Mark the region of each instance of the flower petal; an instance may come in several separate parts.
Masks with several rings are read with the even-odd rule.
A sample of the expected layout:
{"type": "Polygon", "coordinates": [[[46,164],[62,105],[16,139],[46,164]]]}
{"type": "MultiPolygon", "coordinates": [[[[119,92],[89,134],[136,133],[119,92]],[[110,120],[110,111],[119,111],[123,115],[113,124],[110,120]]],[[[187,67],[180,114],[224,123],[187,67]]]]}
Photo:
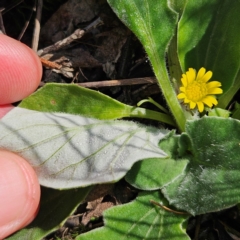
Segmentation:
{"type": "Polygon", "coordinates": [[[207,82],[211,79],[212,75],[212,73],[213,72],[209,71],[201,78],[201,81],[206,82],[207,82]]]}
{"type": "Polygon", "coordinates": [[[207,96],[201,101],[207,105],[207,106],[212,107],[212,105],[217,105],[218,103],[218,102],[214,96],[207,96]]]}
{"type": "Polygon", "coordinates": [[[186,92],[186,88],[184,87],[180,87],[180,91],[185,93],[186,92]]]}
{"type": "Polygon", "coordinates": [[[190,109],[194,109],[196,107],[196,103],[192,101],[190,101],[190,109]]]}
{"type": "Polygon", "coordinates": [[[204,75],[206,71],[206,69],[202,67],[198,72],[197,76],[196,81],[200,80],[204,75]]]}
{"type": "Polygon", "coordinates": [[[210,88],[212,89],[208,89],[208,94],[222,94],[223,92],[224,91],[220,88],[210,88]]]}
{"type": "Polygon", "coordinates": [[[191,68],[188,69],[190,70],[186,72],[186,73],[188,84],[192,83],[196,78],[196,73],[195,69],[191,68]]]}
{"type": "Polygon", "coordinates": [[[213,103],[212,98],[214,97],[208,96],[203,99],[202,100],[203,103],[207,105],[207,106],[211,108],[213,105],[213,103]]]}
{"type": "Polygon", "coordinates": [[[212,81],[208,83],[207,82],[207,87],[208,89],[213,88],[219,87],[222,86],[220,82],[216,81],[212,81]]]}
{"type": "Polygon", "coordinates": [[[181,93],[177,95],[178,100],[179,99],[183,99],[186,98],[186,95],[183,93],[181,93]]]}
{"type": "Polygon", "coordinates": [[[186,74],[182,74],[182,76],[181,81],[184,87],[186,87],[188,84],[187,78],[186,74]]]}
{"type": "Polygon", "coordinates": [[[204,104],[201,102],[197,102],[197,104],[199,112],[203,112],[204,108],[204,104]]]}

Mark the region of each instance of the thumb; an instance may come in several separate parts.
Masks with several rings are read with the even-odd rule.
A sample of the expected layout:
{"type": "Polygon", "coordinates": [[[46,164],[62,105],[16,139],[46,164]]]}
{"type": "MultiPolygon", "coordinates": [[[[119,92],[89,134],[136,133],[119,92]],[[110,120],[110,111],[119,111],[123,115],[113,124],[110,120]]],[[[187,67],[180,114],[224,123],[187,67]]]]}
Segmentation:
{"type": "Polygon", "coordinates": [[[24,159],[17,155],[11,152],[1,150],[0,153],[0,239],[3,239],[9,235],[29,224],[35,217],[37,213],[40,199],[40,188],[36,174],[30,165],[24,159]]]}
{"type": "Polygon", "coordinates": [[[0,34],[0,91],[0,105],[8,104],[14,102],[18,101],[26,97],[36,90],[38,86],[41,79],[42,71],[42,67],[39,59],[37,55],[29,48],[23,44],[3,34],[0,34]]]}
{"type": "Polygon", "coordinates": [[[5,105],[0,106],[0,119],[10,111],[14,108],[13,105],[9,104],[5,104],[5,105]]]}

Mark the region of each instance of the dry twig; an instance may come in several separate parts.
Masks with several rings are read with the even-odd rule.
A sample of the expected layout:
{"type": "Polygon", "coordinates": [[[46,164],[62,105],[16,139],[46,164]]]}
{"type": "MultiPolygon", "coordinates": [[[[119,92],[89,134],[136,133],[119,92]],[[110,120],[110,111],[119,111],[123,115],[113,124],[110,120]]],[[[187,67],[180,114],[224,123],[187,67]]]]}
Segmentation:
{"type": "MultiPolygon", "coordinates": [[[[115,86],[125,86],[132,85],[149,84],[156,84],[157,82],[155,77],[147,77],[143,78],[135,78],[129,79],[113,80],[99,81],[95,82],[77,83],[76,84],[83,87],[90,88],[97,88],[115,86]]],[[[45,85],[45,83],[41,82],[39,86],[41,86],[45,85]]]]}
{"type": "Polygon", "coordinates": [[[150,200],[151,203],[160,207],[165,210],[169,212],[171,212],[175,214],[182,215],[188,215],[190,214],[186,212],[182,212],[174,210],[162,205],[159,203],[153,200],[150,200]]]}
{"type": "Polygon", "coordinates": [[[43,2],[42,0],[38,0],[37,13],[36,11],[35,25],[33,35],[32,46],[32,48],[36,53],[37,51],[39,41],[40,29],[40,25],[42,10],[43,2]]]}
{"type": "Polygon", "coordinates": [[[39,56],[42,56],[50,52],[52,52],[56,51],[61,48],[68,45],[75,40],[81,38],[85,33],[94,28],[100,24],[102,24],[102,20],[99,18],[97,18],[97,19],[85,28],[83,29],[79,29],[75,30],[73,34],[64,39],[59,41],[52,45],[40,50],[37,52],[39,56]]]}
{"type": "Polygon", "coordinates": [[[0,29],[2,33],[6,35],[6,33],[4,25],[2,15],[3,10],[4,12],[4,8],[0,8],[0,29]]]}

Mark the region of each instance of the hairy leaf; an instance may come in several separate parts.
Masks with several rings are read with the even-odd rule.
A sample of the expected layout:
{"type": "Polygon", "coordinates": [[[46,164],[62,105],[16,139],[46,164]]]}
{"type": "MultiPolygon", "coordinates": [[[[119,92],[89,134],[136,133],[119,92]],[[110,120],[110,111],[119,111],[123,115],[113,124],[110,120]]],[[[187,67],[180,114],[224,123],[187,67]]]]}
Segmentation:
{"type": "Polygon", "coordinates": [[[167,205],[167,201],[162,196],[162,195],[155,191],[156,192],[142,192],[135,201],[121,206],[114,207],[105,211],[104,214],[105,226],[101,228],[96,229],[85,234],[79,235],[75,240],[104,240],[108,239],[129,240],[136,240],[143,239],[148,240],[159,239],[170,240],[174,239],[181,240],[186,240],[190,239],[185,232],[183,224],[187,219],[189,217],[185,215],[180,215],[164,210],[150,202],[151,200],[159,202],[163,205],[167,205]]]}
{"type": "Polygon", "coordinates": [[[188,159],[177,159],[176,155],[179,147],[178,142],[179,136],[176,136],[174,131],[171,131],[161,142],[160,148],[165,150],[164,151],[168,154],[168,158],[162,159],[147,159],[142,161],[136,162],[128,173],[126,174],[125,179],[133,186],[140,189],[145,190],[156,190],[161,188],[173,181],[177,178],[185,174],[185,170],[188,163],[188,159]]]}
{"type": "Polygon", "coordinates": [[[152,119],[166,123],[174,126],[175,122],[173,121],[172,117],[166,114],[138,107],[136,107],[124,104],[100,92],[88,89],[72,84],[59,84],[49,83],[42,88],[31,95],[22,101],[19,106],[25,108],[32,110],[47,112],[63,112],[73,114],[78,114],[82,116],[94,118],[104,120],[117,119],[125,117],[131,117],[152,119]]]}
{"type": "Polygon", "coordinates": [[[239,186],[240,178],[240,166],[239,162],[240,150],[240,121],[229,118],[211,117],[205,117],[194,121],[188,121],[186,127],[186,132],[181,135],[179,145],[188,144],[188,147],[185,148],[190,162],[187,167],[185,175],[181,176],[171,183],[163,188],[163,192],[169,202],[178,208],[189,212],[194,215],[201,214],[208,212],[218,211],[232,206],[240,202],[240,190],[239,186]]]}
{"type": "Polygon", "coordinates": [[[59,84],[51,83],[46,85],[22,101],[19,106],[25,108],[32,110],[48,112],[62,112],[74,114],[81,114],[82,116],[91,117],[104,120],[114,119],[129,116],[132,108],[131,106],[124,104],[112,98],[97,91],[92,90],[85,88],[72,84],[59,84]]]}
{"type": "Polygon", "coordinates": [[[116,181],[123,177],[135,162],[147,158],[155,157],[160,158],[168,156],[158,147],[158,141],[166,135],[168,131],[149,127],[145,127],[136,123],[125,121],[103,121],[74,115],[57,113],[46,113],[29,110],[21,108],[15,108],[0,121],[0,130],[1,134],[0,143],[0,148],[9,150],[17,153],[29,161],[34,168],[39,178],[40,183],[44,186],[58,189],[80,187],[96,184],[116,181]]]}
{"type": "MultiPolygon", "coordinates": [[[[184,130],[185,124],[185,117],[182,109],[176,96],[176,94],[169,79],[165,59],[169,43],[174,34],[177,23],[178,14],[172,9],[168,0],[163,0],[159,1],[153,0],[124,0],[120,1],[112,0],[108,0],[109,4],[118,16],[133,32],[139,39],[143,45],[147,53],[152,65],[155,74],[162,92],[167,102],[168,106],[172,112],[178,125],[181,130],[184,130]]],[[[178,9],[184,4],[179,4],[179,6],[173,3],[170,4],[178,9]]]]}

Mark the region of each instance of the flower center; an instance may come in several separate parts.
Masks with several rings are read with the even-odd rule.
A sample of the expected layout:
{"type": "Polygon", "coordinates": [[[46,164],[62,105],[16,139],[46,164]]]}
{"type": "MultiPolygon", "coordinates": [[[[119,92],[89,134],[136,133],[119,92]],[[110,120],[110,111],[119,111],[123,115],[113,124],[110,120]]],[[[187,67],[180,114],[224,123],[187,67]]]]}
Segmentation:
{"type": "Polygon", "coordinates": [[[186,95],[188,99],[194,102],[198,102],[199,101],[208,94],[208,91],[207,86],[205,82],[197,81],[193,81],[193,83],[187,86],[186,89],[186,95]]]}

